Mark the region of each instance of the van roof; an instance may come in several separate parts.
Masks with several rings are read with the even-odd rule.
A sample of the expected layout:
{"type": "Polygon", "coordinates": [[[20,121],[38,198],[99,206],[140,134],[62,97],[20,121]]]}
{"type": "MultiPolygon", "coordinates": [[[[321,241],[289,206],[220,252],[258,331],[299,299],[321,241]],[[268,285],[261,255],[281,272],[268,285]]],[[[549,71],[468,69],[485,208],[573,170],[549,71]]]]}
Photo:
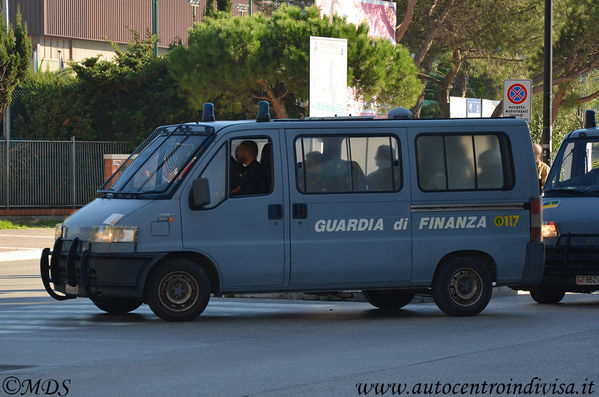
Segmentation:
{"type": "Polygon", "coordinates": [[[587,128],[579,129],[572,131],[565,136],[564,139],[577,138],[581,138],[588,137],[595,138],[599,137],[599,127],[596,127],[592,128],[587,128]]]}
{"type": "MultiPolygon", "coordinates": [[[[323,129],[342,126],[347,126],[351,123],[354,127],[363,127],[371,125],[374,123],[380,126],[395,127],[445,127],[450,126],[455,127],[462,126],[471,128],[478,125],[491,126],[522,126],[527,127],[526,123],[523,119],[509,118],[499,118],[429,119],[376,119],[364,117],[334,117],[330,118],[286,119],[273,119],[272,121],[258,122],[254,120],[221,121],[207,122],[190,122],[184,124],[191,125],[211,126],[217,132],[221,131],[228,127],[235,126],[244,126],[250,129],[258,129],[267,127],[284,128],[304,128],[308,126],[323,129]]],[[[599,136],[599,129],[597,133],[599,136]]]]}

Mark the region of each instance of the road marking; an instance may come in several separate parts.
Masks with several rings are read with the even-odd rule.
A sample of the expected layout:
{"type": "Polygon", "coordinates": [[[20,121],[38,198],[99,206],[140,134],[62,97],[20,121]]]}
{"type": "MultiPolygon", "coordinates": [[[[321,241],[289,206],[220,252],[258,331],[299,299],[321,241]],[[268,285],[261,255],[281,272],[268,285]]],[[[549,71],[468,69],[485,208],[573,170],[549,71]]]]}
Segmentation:
{"type": "Polygon", "coordinates": [[[0,262],[6,262],[19,261],[37,259],[41,258],[41,250],[17,250],[19,251],[4,252],[0,252],[0,262]]]}
{"type": "Polygon", "coordinates": [[[44,236],[42,235],[22,235],[4,234],[0,234],[0,237],[5,237],[28,238],[41,238],[52,239],[55,238],[51,235],[44,236]]]}
{"type": "MultiPolygon", "coordinates": [[[[30,333],[42,331],[70,331],[87,328],[134,326],[140,323],[140,315],[144,321],[160,321],[151,311],[147,305],[143,305],[133,312],[138,317],[133,317],[125,315],[111,316],[107,315],[95,306],[89,299],[81,298],[75,300],[61,303],[49,301],[26,305],[18,305],[14,303],[15,307],[3,307],[0,311],[0,334],[30,333]]],[[[262,316],[268,313],[278,314],[288,312],[298,313],[308,311],[313,312],[322,311],[335,304],[278,302],[224,301],[217,298],[210,302],[203,315],[208,316],[224,317],[237,316],[244,314],[262,316]]]]}

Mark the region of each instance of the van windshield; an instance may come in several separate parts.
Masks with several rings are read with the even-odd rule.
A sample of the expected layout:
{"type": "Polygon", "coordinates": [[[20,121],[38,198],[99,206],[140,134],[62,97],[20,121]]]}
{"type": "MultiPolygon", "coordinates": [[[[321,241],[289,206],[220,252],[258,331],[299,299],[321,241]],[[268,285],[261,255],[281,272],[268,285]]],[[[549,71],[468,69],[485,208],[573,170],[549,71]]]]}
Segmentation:
{"type": "Polygon", "coordinates": [[[569,195],[573,196],[592,195],[599,195],[599,138],[593,139],[575,139],[564,142],[557,156],[553,165],[547,182],[545,186],[545,197],[569,195]]]}
{"type": "Polygon", "coordinates": [[[162,127],[154,131],[135,151],[99,191],[101,197],[135,197],[165,193],[172,186],[182,179],[190,167],[205,149],[208,139],[213,133],[213,129],[209,127],[192,125],[162,127]]]}

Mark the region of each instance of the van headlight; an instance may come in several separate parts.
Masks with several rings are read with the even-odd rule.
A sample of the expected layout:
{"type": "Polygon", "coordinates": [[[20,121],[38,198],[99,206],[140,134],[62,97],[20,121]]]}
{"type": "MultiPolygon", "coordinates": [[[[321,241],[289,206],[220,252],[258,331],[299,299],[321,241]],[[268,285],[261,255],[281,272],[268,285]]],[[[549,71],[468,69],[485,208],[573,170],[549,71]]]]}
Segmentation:
{"type": "Polygon", "coordinates": [[[554,222],[550,221],[551,222],[544,222],[542,226],[542,237],[545,238],[557,238],[558,236],[558,231],[556,226],[554,222]]]}
{"type": "Polygon", "coordinates": [[[66,235],[66,225],[65,227],[62,223],[58,223],[55,227],[55,240],[59,238],[64,238],[66,235]]]}
{"type": "Polygon", "coordinates": [[[96,226],[92,228],[89,241],[92,243],[132,243],[137,241],[138,226],[122,226],[104,225],[102,226],[96,226]]]}

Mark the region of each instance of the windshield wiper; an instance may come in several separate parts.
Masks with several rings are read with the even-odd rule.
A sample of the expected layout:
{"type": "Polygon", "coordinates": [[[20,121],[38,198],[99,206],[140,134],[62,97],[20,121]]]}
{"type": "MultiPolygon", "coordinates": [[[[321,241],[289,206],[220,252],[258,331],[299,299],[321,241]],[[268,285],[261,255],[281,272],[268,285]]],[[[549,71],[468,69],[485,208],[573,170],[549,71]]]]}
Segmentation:
{"type": "Polygon", "coordinates": [[[557,189],[553,189],[545,190],[544,193],[564,193],[577,196],[586,194],[585,193],[585,192],[586,191],[575,188],[555,188],[557,189]]]}
{"type": "Polygon", "coordinates": [[[137,193],[124,192],[106,191],[99,191],[99,197],[104,198],[113,198],[117,199],[121,198],[128,199],[136,199],[141,197],[141,194],[137,193]]]}

